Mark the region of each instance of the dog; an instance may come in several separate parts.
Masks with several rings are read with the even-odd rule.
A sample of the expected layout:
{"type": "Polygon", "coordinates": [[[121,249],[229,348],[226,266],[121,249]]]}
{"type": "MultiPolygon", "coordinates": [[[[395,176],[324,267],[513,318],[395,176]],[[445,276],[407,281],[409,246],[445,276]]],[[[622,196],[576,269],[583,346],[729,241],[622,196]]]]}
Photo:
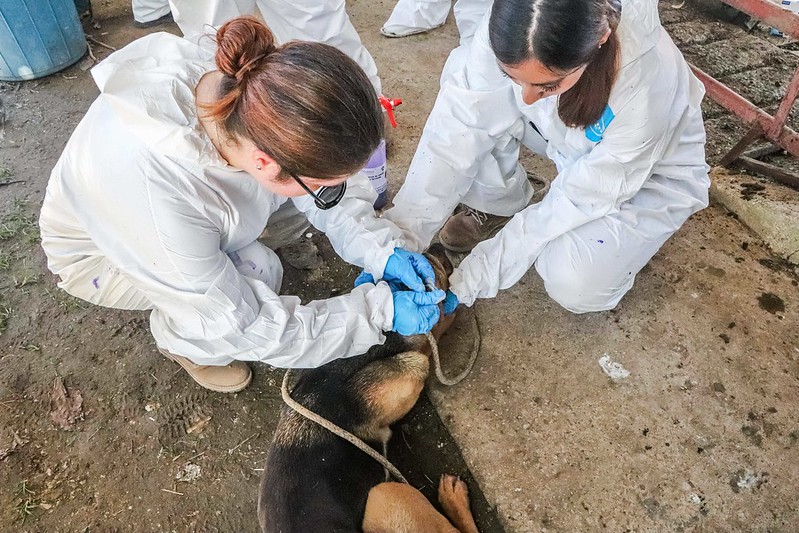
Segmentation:
{"type": "MultiPolygon", "coordinates": [[[[258,515],[260,525],[264,533],[478,533],[470,508],[466,484],[453,475],[441,476],[438,497],[447,517],[438,512],[418,490],[406,484],[387,481],[382,465],[349,442],[284,406],[269,450],[259,490],[258,515]]],[[[424,335],[405,337],[388,332],[385,344],[373,347],[364,355],[333,361],[319,368],[298,371],[291,396],[302,405],[357,436],[379,451],[385,450],[391,434],[390,426],[408,413],[418,399],[429,373],[431,348],[424,335]]],[[[448,277],[454,270],[441,245],[433,245],[426,255],[435,269],[438,288],[448,290],[448,277]]],[[[441,318],[431,332],[438,339],[453,322],[455,313],[445,316],[442,309],[441,318]]]]}

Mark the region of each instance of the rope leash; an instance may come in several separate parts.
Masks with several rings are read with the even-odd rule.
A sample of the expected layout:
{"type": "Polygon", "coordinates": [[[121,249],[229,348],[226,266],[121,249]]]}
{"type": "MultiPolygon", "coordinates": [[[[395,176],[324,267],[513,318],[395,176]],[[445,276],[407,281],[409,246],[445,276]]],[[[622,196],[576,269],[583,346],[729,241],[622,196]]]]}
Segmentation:
{"type": "MultiPolygon", "coordinates": [[[[360,438],[303,406],[291,397],[289,387],[292,370],[287,370],[283,378],[281,389],[282,399],[294,411],[349,442],[380,463],[388,473],[398,481],[408,484],[407,480],[400,472],[385,456],[380,454],[360,438]]],[[[447,378],[442,371],[437,342],[431,333],[425,334],[432,349],[435,373],[438,380],[445,385],[450,386],[460,383],[471,372],[479,352],[481,337],[474,309],[471,310],[472,326],[474,332],[473,345],[467,365],[463,371],[453,378],[447,378]]]]}
{"type": "Polygon", "coordinates": [[[469,359],[466,366],[462,372],[453,378],[449,378],[444,375],[440,361],[438,346],[436,341],[432,333],[425,333],[432,350],[435,374],[440,383],[447,386],[452,386],[459,383],[468,376],[472,369],[479,353],[481,338],[479,328],[474,310],[472,308],[471,313],[471,321],[474,334],[472,348],[469,359]]]}
{"type": "Polygon", "coordinates": [[[369,455],[381,464],[394,478],[403,483],[408,483],[404,477],[395,466],[360,438],[303,406],[291,398],[288,385],[292,371],[288,370],[284,376],[281,391],[284,402],[293,410],[324,428],[354,445],[369,455]]]}

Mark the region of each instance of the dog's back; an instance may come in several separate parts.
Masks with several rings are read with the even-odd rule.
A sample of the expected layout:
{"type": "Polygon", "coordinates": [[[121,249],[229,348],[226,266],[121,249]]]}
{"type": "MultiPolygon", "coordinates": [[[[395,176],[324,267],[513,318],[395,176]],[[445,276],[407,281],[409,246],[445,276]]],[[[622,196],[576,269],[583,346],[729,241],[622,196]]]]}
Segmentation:
{"type": "MultiPolygon", "coordinates": [[[[284,406],[273,443],[268,453],[260,490],[258,508],[259,520],[263,531],[277,533],[340,532],[359,532],[369,490],[386,478],[381,465],[362,451],[327,430],[284,406]]],[[[381,435],[375,421],[374,396],[383,393],[374,388],[375,384],[390,378],[391,373],[400,374],[407,372],[408,361],[398,360],[396,356],[410,350],[409,340],[389,332],[385,344],[373,347],[363,356],[336,360],[320,368],[299,371],[292,395],[295,400],[317,414],[360,437],[381,452],[382,442],[388,435],[381,435]]],[[[411,363],[425,366],[416,372],[427,374],[426,357],[419,353],[419,360],[411,363]]]]}

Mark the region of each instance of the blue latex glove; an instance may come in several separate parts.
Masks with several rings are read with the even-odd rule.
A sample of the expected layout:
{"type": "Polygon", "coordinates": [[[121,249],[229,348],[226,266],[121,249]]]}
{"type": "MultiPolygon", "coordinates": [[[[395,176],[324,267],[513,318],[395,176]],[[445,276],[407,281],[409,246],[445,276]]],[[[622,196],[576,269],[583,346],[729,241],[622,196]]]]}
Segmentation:
{"type": "Polygon", "coordinates": [[[415,292],[425,292],[427,287],[435,287],[435,273],[431,264],[422,254],[412,252],[399,248],[395,248],[394,252],[388,259],[384,269],[383,277],[388,281],[399,281],[411,290],[415,292]]]}
{"type": "MultiPolygon", "coordinates": [[[[356,278],[354,281],[353,287],[357,287],[363,284],[368,283],[376,284],[372,275],[367,273],[366,271],[362,271],[356,278]]],[[[398,281],[386,281],[390,288],[392,292],[407,291],[407,288],[398,281]]]]}
{"type": "Polygon", "coordinates": [[[459,301],[456,295],[449,290],[448,290],[443,304],[444,314],[448,315],[455,311],[455,310],[459,304],[459,301]]]}
{"type": "Polygon", "coordinates": [[[392,330],[402,335],[411,335],[428,333],[440,318],[440,312],[437,304],[445,298],[445,293],[441,289],[429,292],[396,291],[392,293],[394,308],[394,314],[392,330]]]}
{"type": "Polygon", "coordinates": [[[354,281],[353,287],[357,287],[361,285],[366,283],[370,283],[374,284],[375,282],[373,276],[364,270],[359,274],[354,281]]]}

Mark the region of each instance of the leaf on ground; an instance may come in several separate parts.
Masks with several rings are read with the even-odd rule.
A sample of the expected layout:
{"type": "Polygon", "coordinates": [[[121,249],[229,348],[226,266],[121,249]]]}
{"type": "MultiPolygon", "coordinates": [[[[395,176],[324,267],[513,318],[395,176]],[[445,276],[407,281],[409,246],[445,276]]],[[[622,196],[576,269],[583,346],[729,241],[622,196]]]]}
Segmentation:
{"type": "Polygon", "coordinates": [[[67,391],[62,378],[57,377],[54,382],[50,405],[51,409],[51,419],[59,428],[67,430],[72,428],[76,420],[82,418],[82,396],[79,390],[73,388],[67,391]]]}
{"type": "Polygon", "coordinates": [[[15,431],[9,428],[0,431],[0,460],[4,459],[28,442],[28,441],[21,439],[15,431]]]}

